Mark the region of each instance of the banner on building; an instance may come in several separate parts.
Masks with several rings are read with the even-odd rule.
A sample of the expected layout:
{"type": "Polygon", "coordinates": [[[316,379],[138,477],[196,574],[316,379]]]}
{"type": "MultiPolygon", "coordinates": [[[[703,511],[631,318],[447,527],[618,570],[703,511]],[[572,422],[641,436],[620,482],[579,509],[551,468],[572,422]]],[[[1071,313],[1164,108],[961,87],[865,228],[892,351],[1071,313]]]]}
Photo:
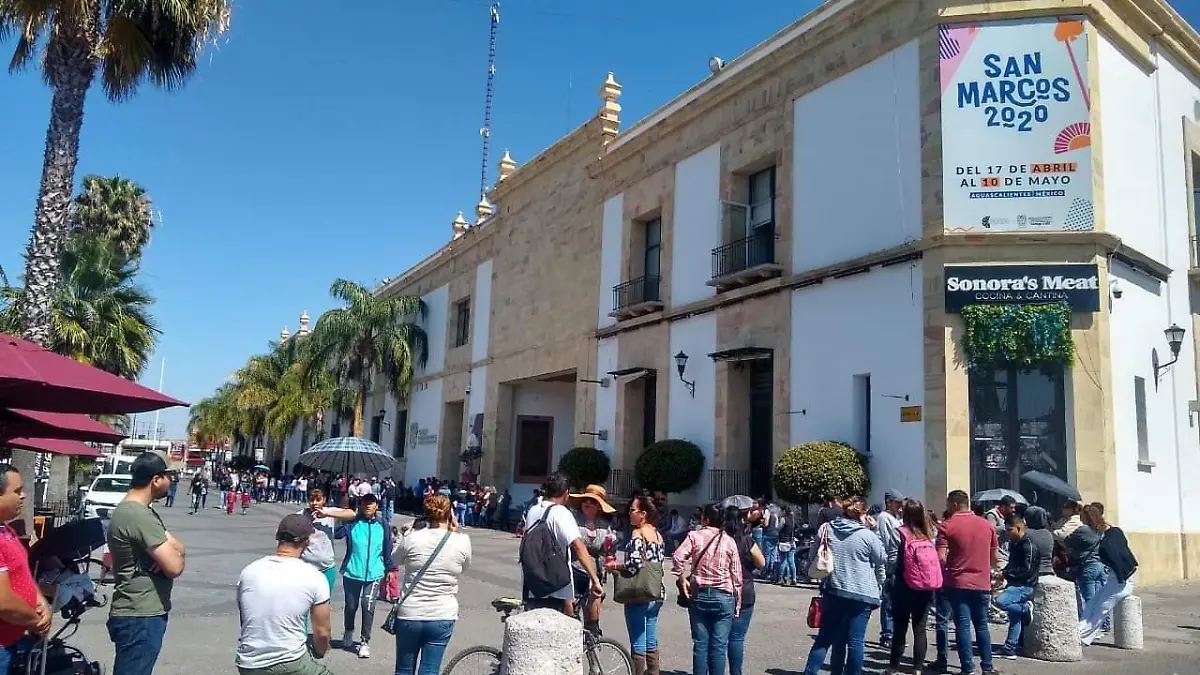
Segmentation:
{"type": "Polygon", "coordinates": [[[1059,264],[1055,265],[1013,265],[947,266],[945,270],[945,312],[958,312],[969,304],[1039,304],[1066,302],[1073,312],[1097,312],[1100,308],[1098,267],[1094,264],[1059,264]]]}
{"type": "Polygon", "coordinates": [[[945,231],[1089,231],[1094,229],[1090,131],[1090,99],[1086,25],[1081,17],[1048,18],[939,26],[939,39],[943,165],[943,214],[945,231]]]}

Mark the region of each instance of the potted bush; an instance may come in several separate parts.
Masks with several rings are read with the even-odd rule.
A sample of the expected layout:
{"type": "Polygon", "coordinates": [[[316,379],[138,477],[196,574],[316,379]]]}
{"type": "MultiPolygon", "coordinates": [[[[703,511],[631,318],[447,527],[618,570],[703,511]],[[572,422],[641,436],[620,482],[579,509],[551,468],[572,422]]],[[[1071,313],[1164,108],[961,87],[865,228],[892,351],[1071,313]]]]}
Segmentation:
{"type": "Polygon", "coordinates": [[[598,484],[603,485],[607,482],[610,471],[610,460],[607,454],[593,447],[580,446],[574,448],[563,454],[559,461],[558,471],[567,477],[571,487],[578,490],[590,484],[598,484]]]}
{"type": "Polygon", "coordinates": [[[822,502],[827,495],[839,496],[864,495],[869,491],[870,483],[866,468],[866,458],[846,444],[834,441],[817,441],[794,446],[783,453],[774,466],[773,480],[776,496],[795,504],[809,504],[822,502]]]}
{"type": "Polygon", "coordinates": [[[638,485],[642,488],[664,493],[679,493],[694,487],[700,480],[703,471],[705,459],[703,453],[695,444],[685,440],[667,439],[650,444],[638,458],[635,465],[635,475],[638,485]]]}

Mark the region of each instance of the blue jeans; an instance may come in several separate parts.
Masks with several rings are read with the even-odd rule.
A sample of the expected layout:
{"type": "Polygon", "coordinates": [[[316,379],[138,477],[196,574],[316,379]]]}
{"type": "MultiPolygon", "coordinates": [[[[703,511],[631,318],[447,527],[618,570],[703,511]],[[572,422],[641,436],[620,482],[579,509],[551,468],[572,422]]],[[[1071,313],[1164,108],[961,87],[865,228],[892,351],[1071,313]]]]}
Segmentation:
{"type": "Polygon", "coordinates": [[[881,642],[892,640],[894,630],[893,611],[891,596],[891,589],[895,582],[890,576],[881,594],[880,617],[880,624],[881,628],[880,639],[881,642]]]}
{"type": "Polygon", "coordinates": [[[700,588],[689,604],[689,615],[691,634],[693,641],[693,664],[692,675],[725,675],[728,645],[734,614],[734,596],[730,593],[712,588],[700,588]]]}
{"type": "Polygon", "coordinates": [[[1078,572],[1075,583],[1077,592],[1077,609],[1079,617],[1083,617],[1083,609],[1091,598],[1096,594],[1106,581],[1107,572],[1103,564],[1097,561],[1086,566],[1078,572]]]}
{"type": "Polygon", "coordinates": [[[385,498],[381,500],[380,510],[383,514],[385,523],[389,526],[391,526],[394,514],[394,506],[392,500],[385,498]]]}
{"type": "Polygon", "coordinates": [[[7,675],[9,672],[19,647],[22,645],[23,640],[19,640],[16,644],[6,647],[0,647],[0,675],[7,675]]]}
{"type": "Polygon", "coordinates": [[[936,660],[942,664],[948,661],[948,633],[950,618],[953,613],[944,590],[936,592],[934,597],[935,621],[936,660]]]}
{"type": "Polygon", "coordinates": [[[1023,628],[1027,620],[1027,610],[1034,593],[1034,587],[1016,586],[1010,586],[1001,592],[995,601],[996,606],[1008,614],[1009,623],[1007,637],[1004,646],[1006,653],[1016,654],[1020,647],[1020,641],[1023,628]]]}
{"type": "Polygon", "coordinates": [[[742,675],[743,669],[745,646],[745,640],[748,633],[753,614],[754,606],[741,607],[740,616],[733,618],[728,645],[728,662],[730,675],[742,675]]]}
{"type": "Polygon", "coordinates": [[[658,650],[657,633],[657,626],[658,618],[662,605],[661,600],[647,603],[630,603],[623,606],[625,620],[630,642],[630,651],[635,655],[644,655],[649,652],[654,652],[658,650]]]}
{"type": "Polygon", "coordinates": [[[779,553],[780,558],[777,576],[777,581],[782,582],[790,581],[795,582],[798,578],[798,573],[796,559],[796,550],[794,546],[788,551],[779,553]]]}
{"type": "Polygon", "coordinates": [[[107,624],[108,632],[115,649],[115,654],[112,675],[152,675],[156,662],[161,650],[168,622],[168,616],[164,614],[150,617],[109,617],[107,624]]]}
{"type": "Polygon", "coordinates": [[[866,631],[874,606],[864,602],[829,594],[821,595],[821,625],[807,659],[804,675],[817,675],[823,666],[827,652],[832,648],[830,668],[831,675],[861,675],[864,661],[866,631]]]}
{"type": "Polygon", "coordinates": [[[773,579],[777,566],[777,561],[778,535],[773,535],[764,533],[761,546],[763,555],[766,563],[761,574],[762,578],[767,579],[773,579]]]}
{"type": "Polygon", "coordinates": [[[411,620],[400,620],[395,623],[396,651],[395,675],[438,675],[445,652],[454,630],[456,622],[452,620],[416,621],[411,620]]]}
{"type": "Polygon", "coordinates": [[[974,665],[971,637],[974,624],[975,645],[979,650],[982,669],[987,672],[993,668],[992,645],[988,621],[988,612],[990,605],[990,591],[955,589],[943,589],[951,608],[956,630],[956,640],[962,673],[972,673],[974,665]]]}

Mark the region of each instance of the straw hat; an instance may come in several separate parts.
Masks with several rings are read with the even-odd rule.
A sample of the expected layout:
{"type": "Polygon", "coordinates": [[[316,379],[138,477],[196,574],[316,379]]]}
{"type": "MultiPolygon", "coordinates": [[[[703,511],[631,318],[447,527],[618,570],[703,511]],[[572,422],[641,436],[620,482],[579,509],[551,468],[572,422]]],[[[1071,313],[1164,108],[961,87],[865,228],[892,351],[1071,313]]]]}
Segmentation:
{"type": "Polygon", "coordinates": [[[616,509],[607,501],[607,491],[602,485],[592,484],[586,487],[582,493],[573,493],[569,494],[570,498],[578,500],[590,499],[596,502],[604,513],[611,514],[615,513],[616,509]]]}

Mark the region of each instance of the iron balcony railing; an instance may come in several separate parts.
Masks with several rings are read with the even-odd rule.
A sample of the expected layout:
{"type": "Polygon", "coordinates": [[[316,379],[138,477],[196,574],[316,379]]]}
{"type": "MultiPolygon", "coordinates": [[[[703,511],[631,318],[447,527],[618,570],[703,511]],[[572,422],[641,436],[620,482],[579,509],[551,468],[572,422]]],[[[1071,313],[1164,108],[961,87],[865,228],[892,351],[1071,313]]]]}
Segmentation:
{"type": "Polygon", "coordinates": [[[708,487],[709,501],[718,502],[728,497],[736,495],[749,495],[750,487],[750,472],[745,470],[717,469],[710,469],[708,473],[708,487]]]}
{"type": "Polygon", "coordinates": [[[618,311],[647,302],[660,302],[660,277],[656,275],[645,275],[620,284],[613,288],[613,310],[618,311]]]}
{"type": "Polygon", "coordinates": [[[775,242],[773,228],[768,228],[766,232],[753,234],[747,237],[736,240],[712,250],[712,278],[717,279],[761,265],[775,263],[775,242]]]}

